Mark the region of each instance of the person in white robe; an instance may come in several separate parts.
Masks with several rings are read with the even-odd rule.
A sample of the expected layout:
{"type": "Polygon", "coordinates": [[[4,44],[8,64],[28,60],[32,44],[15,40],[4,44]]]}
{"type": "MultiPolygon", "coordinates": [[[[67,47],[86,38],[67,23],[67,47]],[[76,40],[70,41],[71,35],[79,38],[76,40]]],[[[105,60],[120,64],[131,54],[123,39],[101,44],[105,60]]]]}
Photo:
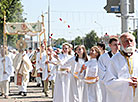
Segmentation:
{"type": "Polygon", "coordinates": [[[62,53],[57,56],[56,58],[58,61],[58,67],[56,75],[55,83],[54,94],[53,102],[69,102],[69,82],[70,74],[68,72],[70,68],[66,68],[63,66],[66,61],[72,57],[70,54],[71,54],[70,51],[70,44],[66,43],[65,42],[62,46],[62,53]]]}
{"type": "Polygon", "coordinates": [[[138,79],[138,55],[135,51],[136,45],[135,41],[135,37],[131,34],[127,33],[123,33],[120,37],[120,44],[121,44],[120,48],[120,52],[113,56],[111,63],[107,71],[108,74],[105,76],[104,80],[106,81],[107,93],[107,98],[106,102],[137,102],[138,98],[137,77],[138,79]]]}
{"type": "Polygon", "coordinates": [[[28,51],[27,55],[29,58],[30,60],[32,57],[34,52],[31,47],[30,47],[28,51]]]}
{"type": "Polygon", "coordinates": [[[86,49],[84,45],[79,45],[76,49],[76,53],[77,55],[75,60],[76,62],[75,66],[76,65],[74,70],[74,74],[73,74],[75,78],[79,79],[77,80],[77,84],[78,94],[79,102],[87,102],[88,100],[87,92],[86,88],[87,90],[87,85],[86,84],[83,80],[84,75],[85,74],[81,73],[81,68],[83,64],[87,61],[88,61],[88,57],[86,51],[86,49]]]}
{"type": "Polygon", "coordinates": [[[100,49],[96,46],[95,46],[91,48],[90,53],[90,60],[85,63],[82,67],[81,72],[84,73],[85,73],[84,80],[84,81],[87,85],[86,89],[87,87],[87,90],[88,102],[101,102],[101,94],[100,90],[101,92],[98,81],[99,80],[98,73],[98,58],[99,58],[101,54],[100,49]]]}
{"type": "Polygon", "coordinates": [[[102,94],[102,102],[106,102],[106,93],[107,95],[106,88],[104,82],[104,80],[103,80],[106,74],[107,74],[107,70],[110,64],[109,64],[112,57],[114,55],[118,52],[119,46],[118,48],[119,44],[118,46],[119,42],[117,38],[110,38],[109,42],[109,46],[111,49],[111,50],[103,54],[99,57],[98,64],[98,69],[99,67],[98,71],[98,75],[100,79],[99,83],[100,81],[100,85],[102,94]]]}
{"type": "Polygon", "coordinates": [[[5,98],[10,98],[8,97],[9,93],[9,85],[10,77],[13,73],[13,71],[12,60],[8,57],[10,56],[5,55],[5,56],[4,58],[4,53],[6,54],[4,51],[4,49],[1,49],[0,53],[1,51],[0,64],[0,85],[2,96],[5,98]]]}
{"type": "Polygon", "coordinates": [[[46,55],[44,44],[42,44],[41,47],[41,59],[40,56],[40,51],[37,53],[36,58],[36,65],[37,75],[36,79],[37,83],[37,86],[40,87],[41,85],[41,83],[43,88],[44,88],[44,84],[42,78],[42,67],[41,69],[42,64],[41,66],[42,57],[46,55]]]}
{"type": "Polygon", "coordinates": [[[42,79],[44,82],[44,91],[46,98],[48,96],[48,92],[49,90],[48,86],[48,82],[51,81],[52,89],[52,96],[53,98],[54,88],[55,76],[56,72],[56,68],[55,67],[57,60],[58,59],[54,58],[54,54],[53,50],[51,46],[48,46],[47,51],[47,55],[49,56],[44,55],[42,58],[42,67],[43,71],[42,75],[42,79]],[[49,66],[49,70],[48,68],[49,66]]]}
{"type": "Polygon", "coordinates": [[[16,55],[13,62],[13,65],[15,69],[15,84],[18,85],[19,92],[19,96],[20,95],[26,96],[27,94],[27,85],[29,81],[29,72],[33,69],[32,64],[29,58],[25,53],[24,55],[22,49],[21,51],[20,49],[19,54],[16,55]],[[18,78],[21,82],[21,84],[18,84],[19,80],[18,82],[18,78]],[[21,79],[19,79],[18,75],[21,75],[21,79]]]}
{"type": "Polygon", "coordinates": [[[82,82],[80,77],[79,79],[79,75],[81,68],[81,67],[87,60],[88,62],[88,60],[85,47],[82,45],[80,45],[76,47],[76,51],[75,51],[76,53],[73,57],[68,60],[67,61],[63,66],[66,68],[70,68],[70,83],[69,87],[70,85],[69,90],[70,90],[69,93],[69,102],[83,102],[85,99],[85,102],[87,102],[86,99],[87,101],[86,97],[83,96],[83,94],[87,94],[82,90],[85,88],[83,82],[82,82]]]}

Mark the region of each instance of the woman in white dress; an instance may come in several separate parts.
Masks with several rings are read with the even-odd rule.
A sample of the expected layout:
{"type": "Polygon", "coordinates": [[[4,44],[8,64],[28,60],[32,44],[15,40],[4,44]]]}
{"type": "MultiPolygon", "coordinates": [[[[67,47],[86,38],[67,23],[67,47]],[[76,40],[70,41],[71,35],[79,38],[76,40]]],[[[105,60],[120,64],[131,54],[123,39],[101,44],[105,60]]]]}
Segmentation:
{"type": "Polygon", "coordinates": [[[57,61],[58,67],[56,75],[55,83],[54,96],[53,102],[69,102],[69,82],[70,74],[68,73],[69,69],[69,67],[67,68],[66,66],[66,68],[63,66],[66,61],[72,57],[70,54],[70,44],[66,43],[65,42],[62,46],[62,53],[60,54],[56,57],[58,61],[58,63],[57,61]]]}
{"type": "Polygon", "coordinates": [[[85,73],[84,81],[87,83],[87,90],[88,102],[100,102],[100,90],[98,82],[99,77],[97,76],[98,68],[98,59],[101,54],[101,53],[98,47],[96,46],[95,46],[91,48],[90,53],[90,57],[91,59],[83,65],[81,72],[85,73]]]}
{"type": "Polygon", "coordinates": [[[85,47],[84,45],[81,45],[77,47],[76,51],[77,55],[75,59],[76,62],[74,72],[74,76],[77,80],[77,87],[78,91],[79,101],[77,102],[87,102],[87,94],[86,96],[87,91],[85,90],[87,86],[86,85],[82,78],[83,78],[84,74],[81,73],[81,69],[83,64],[88,61],[88,59],[85,47]]]}
{"type": "Polygon", "coordinates": [[[80,46],[77,46],[75,51],[75,55],[67,61],[64,65],[64,67],[70,67],[70,84],[69,91],[70,89],[69,94],[69,102],[86,102],[86,98],[83,97],[83,91],[82,91],[84,87],[82,83],[81,78],[79,76],[82,65],[87,61],[88,61],[86,50],[84,46],[82,45],[78,45],[80,46]]]}

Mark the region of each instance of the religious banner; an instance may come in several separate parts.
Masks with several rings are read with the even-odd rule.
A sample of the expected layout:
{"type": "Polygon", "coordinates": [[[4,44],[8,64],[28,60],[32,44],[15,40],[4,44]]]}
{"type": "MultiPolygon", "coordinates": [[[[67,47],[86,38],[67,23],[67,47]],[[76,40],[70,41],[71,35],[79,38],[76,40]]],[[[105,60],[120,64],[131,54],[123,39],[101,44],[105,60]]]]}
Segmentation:
{"type": "Polygon", "coordinates": [[[31,23],[21,22],[22,23],[19,22],[17,23],[6,23],[5,26],[5,33],[8,34],[12,35],[16,34],[20,34],[33,36],[37,36],[37,33],[42,31],[42,22],[31,23]]]}

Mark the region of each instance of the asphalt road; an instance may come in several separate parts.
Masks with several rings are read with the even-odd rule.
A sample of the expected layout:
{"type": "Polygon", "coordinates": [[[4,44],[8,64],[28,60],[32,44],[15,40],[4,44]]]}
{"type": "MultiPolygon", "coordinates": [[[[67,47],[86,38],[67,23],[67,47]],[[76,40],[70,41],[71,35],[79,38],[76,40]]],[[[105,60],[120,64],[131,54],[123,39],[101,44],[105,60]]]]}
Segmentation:
{"type": "Polygon", "coordinates": [[[24,96],[18,95],[18,91],[19,93],[17,86],[14,86],[16,85],[12,82],[10,85],[10,95],[9,93],[10,99],[4,99],[1,95],[0,98],[0,102],[53,102],[53,100],[51,96],[53,95],[51,95],[52,93],[51,88],[48,93],[48,97],[45,97],[45,94],[42,92],[43,88],[41,87],[36,87],[36,82],[30,82],[28,83],[27,92],[27,96],[24,96]]]}

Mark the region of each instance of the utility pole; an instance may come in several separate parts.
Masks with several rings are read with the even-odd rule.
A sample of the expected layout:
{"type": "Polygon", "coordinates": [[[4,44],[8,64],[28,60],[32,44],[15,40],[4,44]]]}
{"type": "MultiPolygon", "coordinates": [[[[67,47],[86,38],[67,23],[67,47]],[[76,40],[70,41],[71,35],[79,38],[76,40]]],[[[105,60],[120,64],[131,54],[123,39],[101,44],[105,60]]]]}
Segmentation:
{"type": "Polygon", "coordinates": [[[124,32],[128,32],[129,30],[129,0],[121,0],[120,4],[121,2],[121,20],[122,30],[122,34],[124,32]]]}
{"type": "Polygon", "coordinates": [[[48,45],[51,45],[50,32],[50,0],[48,0],[48,45]]]}
{"type": "Polygon", "coordinates": [[[135,19],[133,19],[133,32],[135,29],[135,19]]]}
{"type": "Polygon", "coordinates": [[[138,43],[138,19],[137,21],[137,45],[138,43]]]}

